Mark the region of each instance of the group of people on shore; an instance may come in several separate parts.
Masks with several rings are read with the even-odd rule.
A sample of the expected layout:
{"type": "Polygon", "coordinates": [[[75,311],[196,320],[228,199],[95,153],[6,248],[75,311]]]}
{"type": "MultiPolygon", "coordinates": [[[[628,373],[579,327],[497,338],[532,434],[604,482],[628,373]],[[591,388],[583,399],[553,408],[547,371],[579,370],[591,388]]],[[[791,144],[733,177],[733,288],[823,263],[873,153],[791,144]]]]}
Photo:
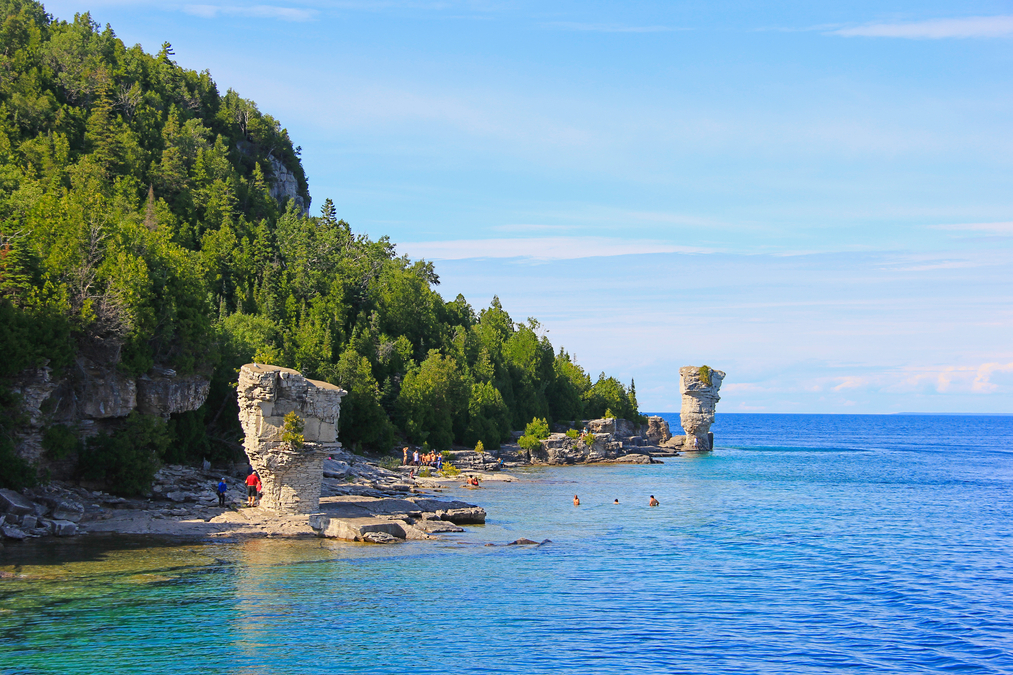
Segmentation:
{"type": "MultiPolygon", "coordinates": [[[[660,502],[656,499],[654,495],[650,495],[649,502],[649,507],[655,507],[660,505],[660,502]]],[[[574,494],[573,501],[574,506],[580,506],[580,501],[578,495],[574,494]]],[[[615,499],[613,503],[614,505],[618,505],[620,503],[618,499],[615,499]]]]}
{"type": "Polygon", "coordinates": [[[439,471],[443,469],[443,459],[442,454],[434,451],[420,454],[417,448],[409,457],[408,447],[403,447],[403,466],[425,466],[433,468],[439,471]]]}

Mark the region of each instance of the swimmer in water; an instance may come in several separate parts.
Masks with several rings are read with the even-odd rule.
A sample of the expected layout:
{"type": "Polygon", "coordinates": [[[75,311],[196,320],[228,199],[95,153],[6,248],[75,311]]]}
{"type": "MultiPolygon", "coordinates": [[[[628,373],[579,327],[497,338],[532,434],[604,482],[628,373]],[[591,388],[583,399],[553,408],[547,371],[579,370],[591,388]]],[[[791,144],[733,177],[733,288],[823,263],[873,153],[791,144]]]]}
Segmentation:
{"type": "Polygon", "coordinates": [[[617,499],[615,499],[614,502],[615,505],[618,505],[619,504],[619,500],[617,499]]]}
{"type": "Polygon", "coordinates": [[[574,506],[578,506],[581,504],[577,495],[574,495],[573,500],[573,501],[574,506]]]}
{"type": "Polygon", "coordinates": [[[653,496],[655,495],[651,495],[650,498],[649,506],[654,507],[659,506],[660,504],[658,500],[653,496]]]}

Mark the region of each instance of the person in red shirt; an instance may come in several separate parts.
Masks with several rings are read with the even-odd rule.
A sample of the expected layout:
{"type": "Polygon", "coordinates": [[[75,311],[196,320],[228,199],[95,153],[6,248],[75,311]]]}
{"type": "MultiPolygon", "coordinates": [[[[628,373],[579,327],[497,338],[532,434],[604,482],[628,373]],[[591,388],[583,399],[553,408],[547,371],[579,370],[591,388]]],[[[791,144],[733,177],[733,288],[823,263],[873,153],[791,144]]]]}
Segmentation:
{"type": "Polygon", "coordinates": [[[255,505],[255,501],[258,490],[258,485],[260,481],[258,474],[255,472],[251,472],[247,477],[245,482],[247,487],[248,494],[247,503],[247,507],[252,507],[255,505]]]}

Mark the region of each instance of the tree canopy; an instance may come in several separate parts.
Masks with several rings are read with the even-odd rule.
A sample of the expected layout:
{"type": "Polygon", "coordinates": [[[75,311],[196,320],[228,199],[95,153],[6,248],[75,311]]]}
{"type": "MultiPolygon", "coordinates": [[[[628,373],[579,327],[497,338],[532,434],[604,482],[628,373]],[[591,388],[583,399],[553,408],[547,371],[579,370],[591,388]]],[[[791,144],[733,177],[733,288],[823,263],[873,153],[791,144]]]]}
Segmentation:
{"type": "MultiPolygon", "coordinates": [[[[533,419],[574,420],[610,409],[621,415],[637,416],[635,395],[612,377],[593,382],[564,350],[555,351],[535,319],[515,323],[497,299],[477,313],[462,295],[446,302],[438,293],[439,278],[432,263],[397,255],[393,242],[354,233],[328,198],[314,217],[304,210],[311,200],[298,152],[281,124],[230,89],[223,96],[210,75],[177,66],[168,42],[154,56],[124,43],[83,13],[70,22],[53,19],[35,0],[0,0],[0,337],[5,349],[0,381],[46,362],[60,375],[81,355],[116,354],[116,368],[139,375],[157,366],[207,374],[213,385],[203,409],[175,416],[168,428],[175,442],[153,444],[177,461],[234,457],[239,437],[234,388],[237,367],[253,360],[287,366],[346,388],[339,433],[346,446],[388,450],[397,436],[442,449],[455,442],[495,447],[533,419]],[[296,195],[271,194],[278,172],[291,173],[299,186],[296,195]]],[[[10,433],[0,437],[0,454],[10,450],[10,433]]],[[[5,394],[0,399],[9,410],[16,404],[5,394]]]]}

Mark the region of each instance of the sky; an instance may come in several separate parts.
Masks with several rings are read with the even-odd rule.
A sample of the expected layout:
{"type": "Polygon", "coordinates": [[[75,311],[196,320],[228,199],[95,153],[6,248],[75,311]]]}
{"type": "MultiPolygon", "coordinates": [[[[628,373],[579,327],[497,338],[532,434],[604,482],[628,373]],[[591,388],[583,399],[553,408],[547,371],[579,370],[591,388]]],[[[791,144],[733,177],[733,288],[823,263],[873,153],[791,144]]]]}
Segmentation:
{"type": "Polygon", "coordinates": [[[941,412],[1013,413],[1013,6],[1010,1],[883,0],[825,4],[807,1],[595,2],[417,0],[185,3],[156,0],[58,0],[45,5],[59,19],[86,11],[128,43],[154,53],[168,40],[181,66],[210,72],[222,93],[231,87],[280,121],[301,150],[315,210],[329,196],[354,231],[391,238],[400,253],[435,261],[445,299],[462,294],[478,309],[497,296],[516,322],[535,316],[555,347],[564,346],[595,379],[601,371],[635,383],[642,411],[679,410],[678,367],[705,364],[727,372],[718,411],[838,413],[941,412]]]}

